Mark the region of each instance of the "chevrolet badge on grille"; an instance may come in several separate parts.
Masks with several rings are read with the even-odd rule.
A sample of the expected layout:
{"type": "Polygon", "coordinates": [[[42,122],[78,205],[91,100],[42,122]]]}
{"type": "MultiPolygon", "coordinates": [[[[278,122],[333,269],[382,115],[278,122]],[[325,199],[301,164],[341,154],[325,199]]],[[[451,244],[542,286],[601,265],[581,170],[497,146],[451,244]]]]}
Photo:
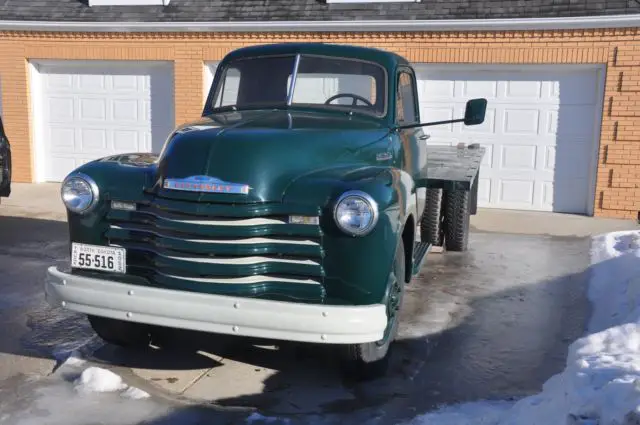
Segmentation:
{"type": "Polygon", "coordinates": [[[198,176],[192,176],[180,179],[165,179],[163,185],[166,189],[187,191],[217,193],[242,194],[248,194],[250,189],[249,185],[227,182],[214,177],[200,175],[198,176]]]}

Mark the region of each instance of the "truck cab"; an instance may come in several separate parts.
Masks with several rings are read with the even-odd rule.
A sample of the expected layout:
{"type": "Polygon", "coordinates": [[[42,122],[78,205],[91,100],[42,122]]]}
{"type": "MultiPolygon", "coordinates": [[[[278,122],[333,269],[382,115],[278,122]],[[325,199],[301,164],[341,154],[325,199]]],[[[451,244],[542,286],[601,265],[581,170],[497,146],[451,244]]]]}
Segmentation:
{"type": "MultiPolygon", "coordinates": [[[[147,346],[166,327],[306,343],[332,344],[341,353],[349,371],[364,377],[378,376],[386,370],[406,286],[418,271],[434,240],[420,227],[440,218],[426,220],[424,212],[429,210],[429,180],[427,139],[420,118],[415,74],[409,63],[399,55],[371,48],[317,43],[290,43],[242,48],[229,53],[218,66],[202,115],[198,120],[180,125],[170,134],[161,152],[120,154],[86,163],[68,175],[62,185],[61,194],[68,211],[71,257],[68,267],[50,267],[44,288],[50,304],[87,314],[94,331],[107,342],[130,347],[147,346]]],[[[486,99],[469,100],[465,117],[450,121],[474,125],[484,121],[486,99]]],[[[436,234],[441,229],[428,226],[428,234],[436,234]]]]}

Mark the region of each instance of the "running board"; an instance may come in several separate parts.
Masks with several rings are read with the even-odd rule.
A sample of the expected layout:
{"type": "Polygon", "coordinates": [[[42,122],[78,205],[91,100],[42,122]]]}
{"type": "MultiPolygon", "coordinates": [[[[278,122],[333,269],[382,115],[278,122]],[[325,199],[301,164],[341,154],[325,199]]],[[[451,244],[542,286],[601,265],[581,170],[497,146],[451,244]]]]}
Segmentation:
{"type": "Polygon", "coordinates": [[[426,258],[428,253],[431,251],[432,245],[426,242],[418,242],[414,244],[413,261],[413,266],[412,275],[419,273],[426,258]]]}

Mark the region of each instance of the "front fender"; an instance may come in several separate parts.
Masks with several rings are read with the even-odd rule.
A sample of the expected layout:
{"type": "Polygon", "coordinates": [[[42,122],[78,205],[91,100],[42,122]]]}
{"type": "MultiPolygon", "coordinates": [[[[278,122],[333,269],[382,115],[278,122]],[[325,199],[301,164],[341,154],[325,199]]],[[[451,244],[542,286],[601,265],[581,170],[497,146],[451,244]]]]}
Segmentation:
{"type": "Polygon", "coordinates": [[[155,161],[157,157],[152,154],[139,153],[141,154],[127,154],[110,156],[89,162],[75,169],[69,176],[79,173],[86,175],[95,181],[99,189],[99,201],[93,210],[86,214],[78,214],[68,211],[67,215],[71,241],[93,244],[102,244],[107,225],[104,218],[109,208],[110,200],[116,200],[140,203],[150,199],[150,195],[145,194],[144,188],[152,187],[157,170],[155,161]]]}
{"type": "Polygon", "coordinates": [[[286,190],[283,201],[289,203],[300,203],[320,206],[322,210],[321,225],[323,231],[322,242],[325,253],[323,264],[325,271],[325,286],[329,303],[363,305],[383,302],[388,283],[388,278],[393,264],[397,242],[401,235],[404,224],[409,216],[415,213],[415,200],[413,180],[408,174],[396,168],[367,166],[343,166],[314,172],[297,179],[286,190]],[[360,190],[366,192],[377,202],[379,210],[379,220],[373,231],[364,237],[355,237],[345,234],[336,226],[333,216],[335,202],[339,196],[347,190],[360,190]]]}

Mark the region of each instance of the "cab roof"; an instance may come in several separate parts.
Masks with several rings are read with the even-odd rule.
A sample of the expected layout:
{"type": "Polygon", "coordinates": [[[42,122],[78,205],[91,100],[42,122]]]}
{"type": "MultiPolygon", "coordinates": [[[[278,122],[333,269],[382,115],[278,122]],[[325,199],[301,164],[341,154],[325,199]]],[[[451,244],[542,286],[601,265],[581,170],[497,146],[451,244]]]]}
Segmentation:
{"type": "Polygon", "coordinates": [[[349,45],[330,44],[314,42],[315,43],[282,43],[276,44],[258,45],[240,48],[231,52],[225,57],[224,61],[260,56],[305,54],[341,57],[357,59],[376,63],[388,69],[394,69],[397,65],[408,64],[407,60],[401,56],[394,53],[374,48],[349,45]]]}

